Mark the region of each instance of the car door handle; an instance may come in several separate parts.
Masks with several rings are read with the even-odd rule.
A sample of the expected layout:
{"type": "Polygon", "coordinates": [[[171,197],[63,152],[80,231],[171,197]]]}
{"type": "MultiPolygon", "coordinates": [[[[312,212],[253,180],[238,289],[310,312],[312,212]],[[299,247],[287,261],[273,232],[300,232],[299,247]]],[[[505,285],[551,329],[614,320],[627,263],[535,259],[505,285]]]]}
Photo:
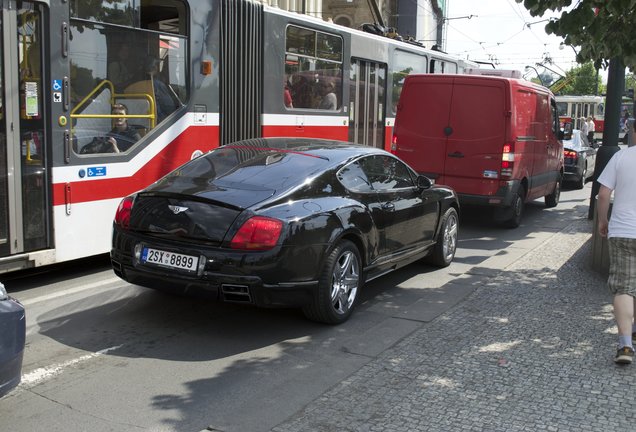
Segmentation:
{"type": "Polygon", "coordinates": [[[382,203],[381,208],[384,210],[392,211],[395,209],[395,205],[392,202],[382,203]]]}
{"type": "Polygon", "coordinates": [[[464,156],[464,154],[458,151],[453,152],[455,153],[449,153],[448,155],[449,157],[458,158],[463,158],[464,156]]]}

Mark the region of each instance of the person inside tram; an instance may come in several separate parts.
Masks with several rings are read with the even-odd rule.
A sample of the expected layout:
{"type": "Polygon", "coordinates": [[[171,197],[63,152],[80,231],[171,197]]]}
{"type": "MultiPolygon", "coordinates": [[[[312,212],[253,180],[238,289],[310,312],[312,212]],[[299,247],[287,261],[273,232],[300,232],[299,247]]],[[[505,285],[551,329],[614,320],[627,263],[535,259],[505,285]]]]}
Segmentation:
{"type": "Polygon", "coordinates": [[[128,66],[129,64],[129,48],[127,44],[123,44],[117,54],[117,59],[108,64],[108,78],[113,84],[117,92],[122,92],[125,87],[131,83],[133,79],[133,75],[128,66]]]}
{"type": "Polygon", "coordinates": [[[112,119],[112,129],[106,136],[109,142],[112,144],[114,152],[125,152],[137,142],[141,137],[139,131],[130,125],[125,117],[128,113],[128,109],[126,105],[119,103],[112,105],[111,112],[112,115],[120,115],[123,117],[117,117],[112,119]]]}
{"type": "Polygon", "coordinates": [[[284,104],[286,108],[294,108],[293,103],[289,82],[289,80],[286,76],[283,83],[284,88],[283,92],[284,100],[284,104]]]}
{"type": "Polygon", "coordinates": [[[151,78],[153,85],[157,117],[157,123],[159,123],[178,108],[181,104],[176,94],[162,79],[159,73],[160,71],[161,60],[153,56],[149,56],[146,61],[145,66],[145,71],[151,78]]]}
{"type": "Polygon", "coordinates": [[[328,78],[324,78],[320,83],[320,94],[322,98],[320,102],[319,109],[330,110],[337,110],[337,97],[335,93],[335,85],[332,79],[328,78]]]}
{"type": "Polygon", "coordinates": [[[142,137],[137,129],[129,125],[127,120],[124,116],[128,115],[128,109],[125,104],[117,103],[112,105],[111,112],[112,115],[119,115],[123,117],[116,117],[112,119],[112,129],[104,136],[96,137],[88,144],[81,149],[80,153],[84,154],[107,153],[118,153],[127,151],[131,147],[142,137]]]}

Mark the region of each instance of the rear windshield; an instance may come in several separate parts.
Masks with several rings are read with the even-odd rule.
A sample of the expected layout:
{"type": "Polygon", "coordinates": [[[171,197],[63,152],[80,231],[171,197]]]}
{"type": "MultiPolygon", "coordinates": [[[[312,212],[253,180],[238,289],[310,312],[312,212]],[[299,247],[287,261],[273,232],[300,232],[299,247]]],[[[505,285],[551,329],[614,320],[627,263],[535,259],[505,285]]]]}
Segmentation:
{"type": "Polygon", "coordinates": [[[327,167],[330,161],[326,158],[295,150],[268,148],[260,148],[249,146],[226,146],[215,150],[191,162],[174,173],[178,176],[203,179],[218,186],[225,185],[235,187],[252,185],[270,189],[279,190],[294,185],[302,183],[305,178],[327,167]]]}

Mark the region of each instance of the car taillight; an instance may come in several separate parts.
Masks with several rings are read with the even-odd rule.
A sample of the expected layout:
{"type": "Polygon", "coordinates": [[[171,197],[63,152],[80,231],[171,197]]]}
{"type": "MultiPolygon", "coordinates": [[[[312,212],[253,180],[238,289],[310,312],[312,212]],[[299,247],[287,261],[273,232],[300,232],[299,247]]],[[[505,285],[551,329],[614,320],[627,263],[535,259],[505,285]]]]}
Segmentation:
{"type": "Polygon", "coordinates": [[[514,163],[514,143],[507,143],[503,145],[502,158],[500,173],[500,177],[504,178],[513,176],[512,175],[514,163]]]}
{"type": "Polygon", "coordinates": [[[130,217],[133,205],[134,198],[129,196],[124,198],[120,203],[117,209],[115,217],[114,223],[124,229],[128,229],[130,222],[130,217]]]}
{"type": "Polygon", "coordinates": [[[280,220],[266,217],[256,216],[247,220],[240,228],[231,240],[230,245],[231,249],[254,250],[265,250],[273,248],[277,244],[282,228],[283,223],[280,220]]]}
{"type": "Polygon", "coordinates": [[[570,158],[576,160],[578,156],[578,153],[574,151],[568,150],[564,150],[564,157],[566,158],[570,158]]]}

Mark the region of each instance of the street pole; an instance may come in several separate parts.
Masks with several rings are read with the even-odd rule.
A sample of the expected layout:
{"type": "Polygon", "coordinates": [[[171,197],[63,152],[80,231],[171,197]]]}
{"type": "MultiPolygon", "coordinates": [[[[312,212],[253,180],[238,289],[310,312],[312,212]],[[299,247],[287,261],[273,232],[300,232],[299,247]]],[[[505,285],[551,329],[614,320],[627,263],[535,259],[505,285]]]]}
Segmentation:
{"type": "Polygon", "coordinates": [[[602,143],[597,152],[588,216],[589,221],[593,219],[596,199],[600,186],[597,180],[603,170],[613,155],[620,150],[618,142],[621,100],[624,89],[625,69],[622,59],[617,57],[610,60],[608,72],[608,78],[604,125],[602,143]]]}

